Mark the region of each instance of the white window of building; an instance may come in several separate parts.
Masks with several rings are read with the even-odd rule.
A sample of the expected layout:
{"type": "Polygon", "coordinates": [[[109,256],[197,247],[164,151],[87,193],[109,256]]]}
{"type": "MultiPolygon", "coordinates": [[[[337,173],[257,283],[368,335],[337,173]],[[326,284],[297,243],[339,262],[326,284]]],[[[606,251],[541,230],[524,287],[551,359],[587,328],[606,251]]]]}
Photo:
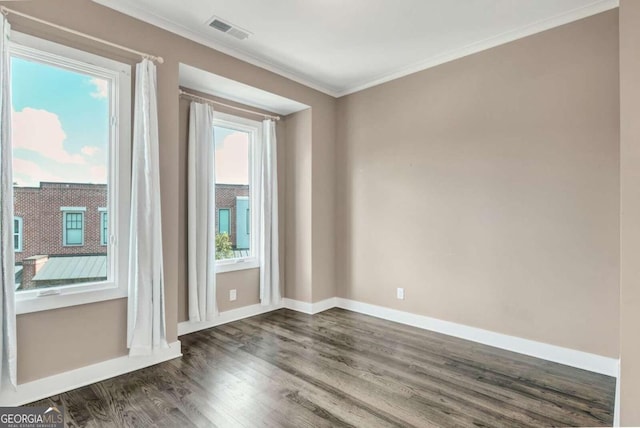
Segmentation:
{"type": "Polygon", "coordinates": [[[257,237],[250,232],[257,229],[258,218],[254,214],[258,199],[258,160],[254,154],[258,152],[258,145],[262,143],[262,128],[260,122],[226,114],[216,113],[214,124],[216,203],[216,209],[219,214],[216,244],[217,271],[221,272],[258,267],[257,237]]]}
{"type": "Polygon", "coordinates": [[[14,228],[13,232],[14,242],[14,252],[22,252],[23,242],[23,221],[22,217],[14,217],[14,228]]]}
{"type": "Polygon", "coordinates": [[[21,242],[22,281],[16,292],[16,307],[18,314],[123,297],[127,295],[127,280],[131,147],[131,66],[66,46],[12,31],[10,46],[11,80],[13,116],[13,153],[14,193],[24,196],[16,199],[16,209],[38,216],[41,229],[33,232],[38,239],[21,242]],[[38,203],[26,208],[17,205],[38,199],[38,203]],[[98,207],[104,207],[105,212],[96,213],[98,207]],[[41,212],[32,212],[35,205],[41,212]]]}
{"type": "Polygon", "coordinates": [[[64,207],[60,209],[63,213],[63,246],[84,246],[84,212],[86,211],[86,207],[64,207]]]}
{"type": "Polygon", "coordinates": [[[105,246],[108,244],[108,213],[105,208],[99,208],[100,216],[100,245],[105,246]]]}

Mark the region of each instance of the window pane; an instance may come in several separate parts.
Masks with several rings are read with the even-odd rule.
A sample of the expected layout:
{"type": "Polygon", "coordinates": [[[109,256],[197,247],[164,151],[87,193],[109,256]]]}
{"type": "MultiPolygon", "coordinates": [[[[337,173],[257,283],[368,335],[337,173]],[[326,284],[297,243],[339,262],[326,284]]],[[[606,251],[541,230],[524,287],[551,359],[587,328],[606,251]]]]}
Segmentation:
{"type": "Polygon", "coordinates": [[[229,235],[230,233],[230,216],[229,209],[219,209],[219,229],[218,233],[221,234],[225,234],[229,235]]]}
{"type": "Polygon", "coordinates": [[[66,220],[65,229],[65,245],[83,245],[83,213],[65,213],[65,222],[66,220]]]}
{"type": "Polygon", "coordinates": [[[73,230],[68,229],[67,232],[67,245],[81,245],[82,243],[82,235],[81,230],[73,230]]]}
{"type": "Polygon", "coordinates": [[[14,238],[14,251],[19,252],[22,250],[21,245],[22,245],[21,240],[22,242],[22,219],[17,217],[14,220],[13,236],[14,238]]]}
{"type": "Polygon", "coordinates": [[[101,245],[100,231],[102,226],[98,208],[108,206],[108,184],[110,128],[111,81],[39,60],[13,55],[11,61],[14,191],[15,216],[22,217],[22,252],[16,254],[16,270],[21,272],[15,284],[18,291],[108,280],[109,248],[101,245]],[[70,212],[64,207],[84,207],[83,212],[70,212]]]}
{"type": "Polygon", "coordinates": [[[251,134],[245,131],[233,129],[229,127],[214,126],[215,155],[216,205],[219,214],[216,241],[216,259],[225,259],[246,257],[251,254],[250,241],[250,231],[247,225],[250,221],[248,216],[250,189],[250,152],[251,134]]]}
{"type": "Polygon", "coordinates": [[[101,212],[101,244],[103,245],[107,245],[108,237],[108,216],[107,212],[101,212]]]}

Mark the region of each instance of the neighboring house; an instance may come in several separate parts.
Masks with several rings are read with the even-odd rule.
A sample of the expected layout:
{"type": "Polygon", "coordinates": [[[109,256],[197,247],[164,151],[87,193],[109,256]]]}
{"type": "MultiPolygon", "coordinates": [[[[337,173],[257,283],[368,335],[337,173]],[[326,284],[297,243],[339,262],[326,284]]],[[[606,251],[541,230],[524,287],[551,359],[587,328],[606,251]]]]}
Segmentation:
{"type": "MultiPolygon", "coordinates": [[[[39,187],[14,187],[14,243],[16,267],[16,285],[23,289],[35,288],[94,281],[104,279],[107,271],[107,245],[109,240],[107,202],[107,186],[103,184],[41,182],[39,187]]],[[[229,234],[234,249],[245,249],[249,247],[249,187],[244,185],[217,184],[216,189],[216,232],[229,234]]]]}
{"type": "Polygon", "coordinates": [[[106,278],[106,272],[108,235],[107,186],[103,184],[65,183],[41,182],[39,187],[14,187],[14,243],[16,267],[16,283],[23,289],[35,288],[94,281],[106,278]]]}
{"type": "Polygon", "coordinates": [[[42,182],[39,187],[14,187],[14,224],[19,226],[14,232],[15,261],[20,264],[24,259],[37,255],[61,256],[66,255],[107,254],[108,231],[106,230],[107,216],[107,186],[103,184],[63,183],[42,182]]]}
{"type": "Polygon", "coordinates": [[[233,248],[241,250],[249,248],[250,223],[249,206],[249,185],[222,184],[216,184],[216,205],[217,209],[216,218],[216,233],[227,233],[230,237],[233,248]]]}

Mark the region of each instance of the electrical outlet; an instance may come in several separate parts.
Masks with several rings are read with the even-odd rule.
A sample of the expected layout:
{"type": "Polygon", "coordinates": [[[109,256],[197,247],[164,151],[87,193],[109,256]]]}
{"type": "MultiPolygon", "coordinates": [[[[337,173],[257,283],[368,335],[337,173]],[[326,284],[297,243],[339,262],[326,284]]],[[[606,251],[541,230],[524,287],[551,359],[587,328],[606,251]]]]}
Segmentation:
{"type": "Polygon", "coordinates": [[[236,289],[231,289],[229,292],[229,300],[231,301],[235,301],[237,298],[237,293],[236,289]]]}
{"type": "Polygon", "coordinates": [[[404,300],[404,288],[397,288],[397,299],[402,300],[404,300]]]}

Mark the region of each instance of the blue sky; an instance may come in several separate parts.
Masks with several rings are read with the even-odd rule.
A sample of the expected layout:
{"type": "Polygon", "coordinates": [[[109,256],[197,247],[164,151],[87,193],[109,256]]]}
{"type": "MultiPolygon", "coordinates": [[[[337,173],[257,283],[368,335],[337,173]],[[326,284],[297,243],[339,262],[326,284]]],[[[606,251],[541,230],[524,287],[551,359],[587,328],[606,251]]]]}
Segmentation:
{"type": "Polygon", "coordinates": [[[40,181],[57,181],[106,183],[107,152],[109,137],[109,105],[107,81],[47,65],[13,57],[12,63],[13,138],[14,148],[14,179],[19,185],[37,186],[40,181]]]}
{"type": "MultiPolygon", "coordinates": [[[[13,57],[11,61],[12,83],[12,97],[13,169],[14,181],[19,186],[38,186],[41,181],[91,183],[107,183],[109,132],[109,89],[107,81],[52,66],[13,57]]],[[[218,127],[214,127],[216,146],[216,182],[230,184],[249,184],[249,133],[218,127]]]]}

